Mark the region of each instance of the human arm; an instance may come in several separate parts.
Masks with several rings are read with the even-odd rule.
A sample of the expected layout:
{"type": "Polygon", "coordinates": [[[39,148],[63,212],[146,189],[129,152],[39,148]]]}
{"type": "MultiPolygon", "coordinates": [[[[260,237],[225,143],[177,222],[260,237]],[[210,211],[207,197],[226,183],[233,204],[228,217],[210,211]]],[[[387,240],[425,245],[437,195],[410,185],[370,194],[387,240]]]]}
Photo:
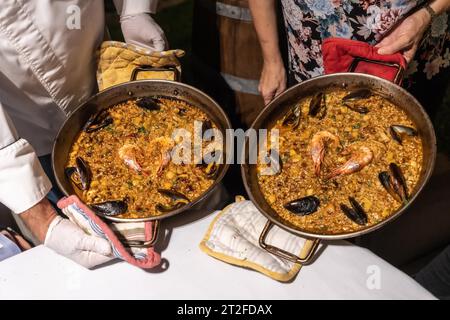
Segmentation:
{"type": "Polygon", "coordinates": [[[124,36],[125,42],[149,49],[153,51],[164,51],[167,47],[167,41],[163,31],[150,15],[151,13],[155,13],[157,8],[158,0],[113,0],[120,17],[122,32],[124,36]]]}
{"type": "MultiPolygon", "coordinates": [[[[412,60],[419,46],[424,34],[431,22],[431,15],[425,8],[421,8],[400,22],[389,34],[384,37],[380,43],[376,45],[379,54],[393,54],[399,52],[403,54],[408,63],[412,60]]],[[[450,9],[450,0],[435,0],[428,3],[432,10],[438,15],[450,9]]]]}
{"type": "Polygon", "coordinates": [[[110,260],[111,249],[108,241],[87,235],[83,231],[70,221],[57,216],[56,212],[52,206],[45,197],[51,189],[51,184],[44,172],[33,148],[26,140],[20,139],[9,116],[0,102],[0,202],[4,204],[22,219],[37,239],[48,247],[86,267],[92,267],[110,260]]]}
{"type": "Polygon", "coordinates": [[[264,61],[260,80],[259,89],[264,100],[265,104],[267,104],[286,89],[286,85],[287,79],[282,57],[279,47],[277,24],[277,20],[274,0],[268,0],[264,1],[256,0],[249,0],[249,6],[252,14],[255,27],[261,47],[264,61]]]}

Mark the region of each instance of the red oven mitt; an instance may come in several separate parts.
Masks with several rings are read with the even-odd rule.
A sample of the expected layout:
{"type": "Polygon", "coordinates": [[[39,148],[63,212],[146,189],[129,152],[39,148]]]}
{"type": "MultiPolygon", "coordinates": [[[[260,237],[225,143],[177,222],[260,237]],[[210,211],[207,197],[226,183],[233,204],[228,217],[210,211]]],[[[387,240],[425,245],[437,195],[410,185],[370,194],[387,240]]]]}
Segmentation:
{"type": "Polygon", "coordinates": [[[328,74],[343,72],[355,72],[373,75],[400,84],[402,79],[403,74],[407,64],[402,54],[398,53],[389,55],[381,55],[377,53],[378,49],[366,43],[347,39],[337,38],[326,38],[322,44],[322,50],[325,73],[328,74]]]}

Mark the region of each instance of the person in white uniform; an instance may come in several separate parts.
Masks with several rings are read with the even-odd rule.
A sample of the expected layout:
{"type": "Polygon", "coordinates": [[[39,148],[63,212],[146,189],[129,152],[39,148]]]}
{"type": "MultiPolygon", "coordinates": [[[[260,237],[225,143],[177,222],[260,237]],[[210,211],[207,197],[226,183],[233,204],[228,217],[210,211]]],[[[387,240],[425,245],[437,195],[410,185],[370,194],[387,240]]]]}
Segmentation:
{"type": "MultiPolygon", "coordinates": [[[[106,240],[89,236],[68,220],[60,217],[47,197],[55,202],[59,197],[51,192],[52,184],[41,164],[48,166],[53,141],[62,123],[75,107],[92,95],[96,90],[95,67],[95,52],[104,37],[104,1],[68,0],[64,1],[44,0],[2,0],[0,7],[0,201],[18,215],[39,241],[50,248],[88,268],[104,263],[110,259],[111,247],[106,240]]],[[[121,16],[121,25],[125,41],[159,51],[165,49],[166,43],[163,31],[149,15],[156,10],[157,0],[114,0],[116,7],[121,16]]]]}

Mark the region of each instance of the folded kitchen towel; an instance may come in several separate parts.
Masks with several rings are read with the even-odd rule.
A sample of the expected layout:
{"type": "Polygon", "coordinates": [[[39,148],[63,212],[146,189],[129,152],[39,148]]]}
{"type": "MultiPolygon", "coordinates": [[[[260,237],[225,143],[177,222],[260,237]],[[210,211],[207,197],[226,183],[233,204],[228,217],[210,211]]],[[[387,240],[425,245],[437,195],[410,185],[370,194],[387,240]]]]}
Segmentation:
{"type": "Polygon", "coordinates": [[[389,55],[381,55],[377,53],[378,49],[364,42],[339,38],[328,38],[323,41],[322,48],[324,68],[326,74],[330,74],[342,72],[348,72],[352,64],[359,59],[354,72],[369,74],[380,77],[393,82],[401,83],[403,73],[406,67],[406,61],[402,54],[398,53],[389,55]],[[397,66],[387,65],[387,64],[394,64],[397,66]]]}
{"type": "Polygon", "coordinates": [[[151,69],[151,71],[145,71],[141,72],[137,75],[137,79],[149,79],[178,80],[181,70],[181,66],[178,58],[184,56],[184,50],[174,50],[159,52],[150,52],[149,50],[130,44],[114,41],[104,41],[97,53],[97,78],[99,90],[101,91],[111,86],[130,81],[133,72],[136,68],[145,67],[144,69],[151,69]]]}
{"type": "MultiPolygon", "coordinates": [[[[213,257],[231,264],[252,269],[262,273],[278,281],[287,282],[294,278],[301,269],[301,265],[290,262],[273,255],[269,253],[259,246],[259,237],[265,225],[268,220],[261,214],[251,201],[238,197],[236,202],[228,206],[217,215],[211,224],[200,244],[200,249],[209,255],[213,257]]],[[[279,248],[303,257],[309,249],[313,242],[309,240],[294,235],[276,226],[274,226],[267,237],[267,242],[279,248]]]]}
{"type": "Polygon", "coordinates": [[[113,251],[114,256],[140,268],[145,269],[150,269],[159,265],[161,260],[159,253],[155,252],[154,247],[133,247],[129,248],[122,244],[131,241],[138,241],[143,242],[150,241],[154,235],[153,229],[156,225],[152,222],[128,223],[114,223],[108,224],[98,216],[75,195],[61,199],[58,203],[58,206],[66,216],[88,234],[106,239],[110,241],[113,251]]]}

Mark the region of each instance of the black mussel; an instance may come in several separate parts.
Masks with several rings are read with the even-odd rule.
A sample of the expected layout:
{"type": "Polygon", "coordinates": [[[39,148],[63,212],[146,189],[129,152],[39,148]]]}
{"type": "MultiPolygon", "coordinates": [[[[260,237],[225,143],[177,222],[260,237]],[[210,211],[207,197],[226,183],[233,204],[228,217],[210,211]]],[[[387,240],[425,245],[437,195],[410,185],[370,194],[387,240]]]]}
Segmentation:
{"type": "Polygon", "coordinates": [[[282,125],[288,127],[292,128],[290,129],[295,129],[299,126],[301,117],[301,108],[300,104],[296,104],[296,105],[292,107],[289,111],[284,117],[282,121],[282,125]]]}
{"type": "Polygon", "coordinates": [[[202,128],[201,126],[202,133],[201,133],[204,139],[206,140],[210,140],[214,135],[214,133],[207,130],[213,129],[212,122],[209,120],[204,120],[202,123],[202,128]],[[208,134],[205,133],[208,132],[208,134]]]}
{"type": "Polygon", "coordinates": [[[389,165],[390,172],[382,171],[378,176],[380,182],[385,189],[396,201],[405,203],[408,201],[409,197],[407,189],[406,181],[400,168],[396,164],[392,163],[389,165]]]}
{"type": "Polygon", "coordinates": [[[403,139],[402,137],[406,135],[409,136],[417,136],[417,132],[414,128],[406,126],[400,125],[391,125],[389,128],[389,132],[392,138],[401,145],[403,143],[403,139]]]}
{"type": "Polygon", "coordinates": [[[348,101],[352,101],[356,100],[365,99],[369,98],[372,94],[371,90],[367,89],[360,89],[355,91],[354,91],[343,97],[342,100],[344,102],[348,101]]]}
{"type": "Polygon", "coordinates": [[[297,199],[288,203],[284,204],[284,208],[298,215],[303,216],[308,215],[317,211],[317,210],[320,205],[320,201],[317,197],[313,196],[309,196],[298,199],[297,199]]]}
{"type": "Polygon", "coordinates": [[[361,114],[366,114],[370,111],[369,110],[367,107],[363,106],[359,106],[347,103],[343,103],[347,108],[355,112],[357,112],[361,114]]]}
{"type": "Polygon", "coordinates": [[[158,204],[155,207],[158,211],[163,212],[168,212],[179,209],[180,208],[189,203],[190,201],[186,196],[181,193],[174,190],[160,189],[158,189],[158,192],[172,200],[172,204],[168,205],[158,204]]]}
{"type": "Polygon", "coordinates": [[[309,107],[309,115],[313,117],[319,116],[318,117],[319,119],[323,119],[325,117],[326,113],[326,96],[323,92],[319,92],[311,99],[309,107]]]}
{"type": "Polygon", "coordinates": [[[65,169],[65,174],[73,183],[77,188],[84,191],[89,189],[92,177],[92,175],[88,165],[86,163],[81,157],[76,157],[76,167],[69,167],[65,169]]]}
{"type": "Polygon", "coordinates": [[[149,97],[144,97],[137,100],[136,105],[137,105],[141,108],[151,111],[155,111],[160,110],[160,103],[159,99],[157,99],[149,97]]]}
{"type": "Polygon", "coordinates": [[[398,193],[402,200],[404,202],[408,201],[409,196],[408,195],[406,180],[404,176],[402,171],[398,165],[394,163],[390,163],[389,167],[393,182],[394,190],[398,193]]]}
{"type": "Polygon", "coordinates": [[[65,169],[65,174],[68,179],[79,189],[82,190],[82,188],[80,178],[77,172],[77,168],[75,167],[68,167],[66,168],[65,169]]]}
{"type": "Polygon", "coordinates": [[[221,152],[219,150],[215,150],[205,155],[204,156],[201,163],[198,165],[200,166],[207,177],[212,180],[216,178],[219,172],[220,165],[222,154],[221,156],[216,158],[216,151],[221,152]]]}
{"type": "Polygon", "coordinates": [[[388,172],[384,171],[382,172],[380,172],[378,176],[380,182],[385,189],[396,201],[401,202],[402,202],[401,198],[400,197],[395,191],[392,185],[391,178],[390,174],[388,172]]]}
{"type": "Polygon", "coordinates": [[[82,187],[82,190],[86,190],[89,188],[92,176],[90,169],[87,164],[81,157],[77,157],[76,160],[77,173],[78,173],[82,187]]]}
{"type": "Polygon", "coordinates": [[[127,212],[128,208],[127,201],[117,200],[115,201],[109,201],[100,203],[90,204],[90,206],[96,213],[107,216],[115,216],[123,214],[127,212]]]}
{"type": "Polygon", "coordinates": [[[204,171],[206,175],[209,179],[214,179],[216,178],[219,171],[219,164],[213,161],[214,162],[209,163],[204,169],[204,171]]]}
{"type": "Polygon", "coordinates": [[[359,225],[363,225],[367,224],[368,220],[367,214],[366,213],[363,208],[353,197],[348,197],[349,201],[351,205],[351,208],[344,204],[340,204],[340,207],[344,214],[351,220],[359,225]]]}
{"type": "Polygon", "coordinates": [[[265,157],[264,162],[267,166],[267,170],[271,171],[264,174],[269,175],[276,175],[281,173],[283,168],[283,163],[278,151],[274,149],[269,149],[265,157]]]}
{"type": "Polygon", "coordinates": [[[204,134],[207,130],[212,129],[212,122],[208,119],[203,121],[202,122],[202,134],[204,134]]]}
{"type": "Polygon", "coordinates": [[[90,133],[97,131],[110,125],[114,122],[108,111],[105,110],[91,116],[83,128],[83,131],[90,133]]]}
{"type": "Polygon", "coordinates": [[[174,201],[184,201],[188,204],[189,200],[186,196],[179,192],[174,190],[162,189],[158,189],[158,192],[167,197],[168,197],[174,201]]]}
{"type": "Polygon", "coordinates": [[[162,204],[158,204],[155,206],[156,210],[157,210],[164,213],[166,212],[170,212],[176,210],[177,210],[184,206],[186,204],[182,203],[179,202],[172,205],[168,206],[162,204]]]}
{"type": "Polygon", "coordinates": [[[175,112],[181,116],[183,116],[187,114],[188,110],[185,108],[181,107],[177,107],[175,110],[175,112]]]}

